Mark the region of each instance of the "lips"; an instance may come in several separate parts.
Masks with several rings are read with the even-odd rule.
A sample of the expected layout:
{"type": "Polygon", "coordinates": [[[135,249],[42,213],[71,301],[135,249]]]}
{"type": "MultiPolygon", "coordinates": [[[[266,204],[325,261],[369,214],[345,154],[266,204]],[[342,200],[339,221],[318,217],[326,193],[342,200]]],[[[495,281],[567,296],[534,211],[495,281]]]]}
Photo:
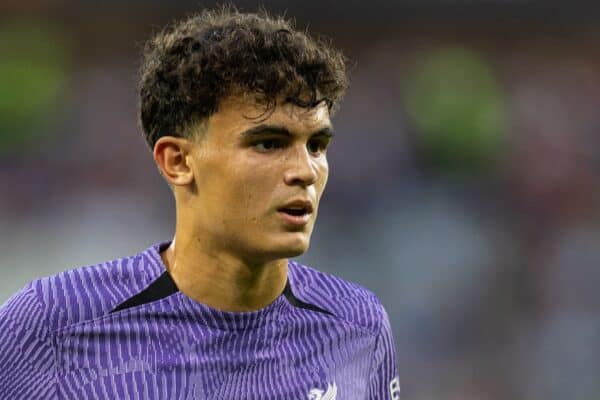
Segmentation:
{"type": "Polygon", "coordinates": [[[313,208],[312,203],[308,200],[302,199],[298,199],[290,202],[279,208],[278,207],[278,211],[294,216],[302,216],[307,214],[311,214],[313,212],[313,208]]]}
{"type": "Polygon", "coordinates": [[[286,225],[304,229],[304,227],[308,225],[313,211],[313,207],[312,202],[304,198],[300,198],[291,201],[279,208],[278,209],[279,214],[286,225]]]}

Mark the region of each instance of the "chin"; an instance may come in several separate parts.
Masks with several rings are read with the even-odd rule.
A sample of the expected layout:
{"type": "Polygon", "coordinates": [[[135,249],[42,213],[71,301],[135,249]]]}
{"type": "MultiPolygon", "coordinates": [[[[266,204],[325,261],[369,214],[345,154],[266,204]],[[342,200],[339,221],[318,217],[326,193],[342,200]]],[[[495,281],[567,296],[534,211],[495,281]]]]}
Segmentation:
{"type": "Polygon", "coordinates": [[[283,246],[278,249],[273,249],[273,254],[277,259],[283,258],[287,258],[296,257],[301,255],[305,253],[308,249],[308,244],[299,244],[295,246],[283,246]]]}
{"type": "Polygon", "coordinates": [[[282,245],[277,249],[273,249],[272,253],[272,257],[275,259],[290,258],[297,257],[305,253],[308,249],[308,243],[304,241],[299,241],[293,244],[282,245]]]}
{"type": "Polygon", "coordinates": [[[283,259],[284,258],[291,258],[300,256],[305,253],[308,249],[307,247],[303,247],[302,249],[290,249],[290,250],[283,259]]]}

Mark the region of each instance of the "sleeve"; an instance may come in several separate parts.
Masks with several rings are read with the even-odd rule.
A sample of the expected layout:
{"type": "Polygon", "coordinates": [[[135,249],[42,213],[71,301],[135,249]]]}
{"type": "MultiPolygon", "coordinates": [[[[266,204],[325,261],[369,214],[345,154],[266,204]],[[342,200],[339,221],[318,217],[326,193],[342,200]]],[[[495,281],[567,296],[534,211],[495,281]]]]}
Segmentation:
{"type": "Polygon", "coordinates": [[[43,307],[31,283],[15,294],[0,307],[0,399],[56,399],[56,394],[54,353],[44,316],[43,307]]]}
{"type": "Polygon", "coordinates": [[[388,314],[382,305],[382,321],[380,331],[377,337],[375,345],[371,369],[368,396],[368,400],[400,400],[400,387],[396,354],[396,349],[388,314]]]}

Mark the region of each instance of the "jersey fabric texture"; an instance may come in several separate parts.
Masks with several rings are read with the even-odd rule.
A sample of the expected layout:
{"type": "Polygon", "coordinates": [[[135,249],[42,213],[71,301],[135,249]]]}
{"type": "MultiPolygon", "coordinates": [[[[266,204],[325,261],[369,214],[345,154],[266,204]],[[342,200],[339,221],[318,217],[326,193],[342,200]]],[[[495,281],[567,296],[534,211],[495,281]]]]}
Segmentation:
{"type": "Polygon", "coordinates": [[[96,265],[78,268],[33,281],[10,298],[0,309],[0,399],[224,399],[395,400],[399,398],[395,345],[387,313],[375,295],[363,287],[290,260],[286,288],[278,298],[263,309],[240,313],[220,311],[193,300],[178,290],[161,259],[160,252],[168,246],[169,242],[155,245],[136,255],[96,265]]]}

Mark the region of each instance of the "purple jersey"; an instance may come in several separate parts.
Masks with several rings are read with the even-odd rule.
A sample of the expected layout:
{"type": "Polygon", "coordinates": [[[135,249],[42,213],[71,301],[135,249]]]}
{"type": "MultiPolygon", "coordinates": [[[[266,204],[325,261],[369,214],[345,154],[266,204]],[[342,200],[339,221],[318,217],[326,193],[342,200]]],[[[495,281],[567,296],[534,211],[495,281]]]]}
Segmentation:
{"type": "Polygon", "coordinates": [[[0,309],[0,399],[200,399],[397,400],[399,396],[395,346],[387,313],[375,295],[363,287],[293,261],[289,262],[287,283],[284,292],[272,303],[260,310],[240,313],[220,311],[193,300],[179,291],[164,265],[159,254],[169,243],[155,245],[134,256],[68,271],[32,282],[9,299],[0,309]]]}

